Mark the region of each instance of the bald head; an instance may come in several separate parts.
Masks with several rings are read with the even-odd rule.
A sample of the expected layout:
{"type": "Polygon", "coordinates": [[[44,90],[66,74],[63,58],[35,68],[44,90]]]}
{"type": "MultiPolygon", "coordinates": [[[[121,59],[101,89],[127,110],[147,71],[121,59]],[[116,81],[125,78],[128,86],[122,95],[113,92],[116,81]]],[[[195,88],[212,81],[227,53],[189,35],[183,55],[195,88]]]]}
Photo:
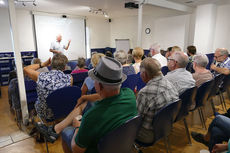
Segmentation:
{"type": "Polygon", "coordinates": [[[61,42],[62,38],[62,35],[60,34],[56,36],[56,40],[59,42],[61,42]]]}
{"type": "Polygon", "coordinates": [[[225,48],[217,48],[214,55],[214,59],[218,62],[222,62],[225,61],[228,56],[228,54],[229,54],[227,49],[225,48]]]}

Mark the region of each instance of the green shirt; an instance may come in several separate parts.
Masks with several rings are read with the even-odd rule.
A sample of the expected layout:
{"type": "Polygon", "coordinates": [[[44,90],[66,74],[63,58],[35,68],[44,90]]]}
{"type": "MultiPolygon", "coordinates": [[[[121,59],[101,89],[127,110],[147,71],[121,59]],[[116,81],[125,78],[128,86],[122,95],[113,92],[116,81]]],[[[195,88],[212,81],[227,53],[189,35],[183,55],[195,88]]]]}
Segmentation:
{"type": "Polygon", "coordinates": [[[126,121],[137,115],[136,103],[136,99],[134,94],[133,91],[127,88],[123,88],[120,90],[120,94],[104,99],[95,103],[95,107],[94,105],[89,111],[88,109],[87,113],[83,116],[82,121],[78,133],[75,139],[76,144],[80,147],[83,148],[87,148],[85,153],[98,153],[97,146],[99,140],[109,132],[123,124],[126,121]]]}

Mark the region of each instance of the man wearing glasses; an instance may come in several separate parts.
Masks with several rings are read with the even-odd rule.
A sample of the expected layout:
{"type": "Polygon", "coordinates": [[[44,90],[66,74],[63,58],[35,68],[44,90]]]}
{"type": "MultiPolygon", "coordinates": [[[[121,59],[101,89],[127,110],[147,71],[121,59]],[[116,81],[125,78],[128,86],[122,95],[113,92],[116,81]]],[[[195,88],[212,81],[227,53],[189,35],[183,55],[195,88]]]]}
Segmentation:
{"type": "Polygon", "coordinates": [[[215,71],[216,73],[223,74],[227,75],[230,74],[230,58],[228,57],[228,53],[229,54],[227,49],[223,48],[217,48],[214,55],[214,61],[211,66],[211,69],[215,71]],[[219,64],[215,65],[217,61],[217,63],[219,64]]]}

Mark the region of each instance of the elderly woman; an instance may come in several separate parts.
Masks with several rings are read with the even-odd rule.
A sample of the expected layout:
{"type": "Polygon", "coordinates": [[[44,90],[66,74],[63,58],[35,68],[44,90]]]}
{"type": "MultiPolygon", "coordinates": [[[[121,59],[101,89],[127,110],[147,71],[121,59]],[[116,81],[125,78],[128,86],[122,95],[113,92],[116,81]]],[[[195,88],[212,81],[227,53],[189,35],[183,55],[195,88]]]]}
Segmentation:
{"type": "MultiPolygon", "coordinates": [[[[94,80],[91,79],[93,78],[87,77],[84,82],[81,89],[82,93],[82,95],[86,95],[87,93],[91,93],[90,92],[94,87],[94,80]]],[[[91,63],[94,69],[95,66],[96,68],[96,66],[99,62],[102,56],[103,58],[105,55],[101,53],[96,53],[92,55],[91,59],[91,63]]]]}
{"type": "Polygon", "coordinates": [[[127,61],[128,57],[126,52],[122,50],[118,51],[117,50],[114,54],[114,58],[120,62],[122,64],[123,68],[123,73],[127,75],[135,74],[135,71],[133,66],[127,63],[127,61]]]}
{"type": "Polygon", "coordinates": [[[196,72],[192,74],[194,79],[196,82],[196,86],[198,87],[205,82],[212,79],[213,77],[212,73],[208,70],[207,71],[206,67],[209,61],[206,55],[202,54],[198,54],[193,57],[193,68],[195,71],[196,72]]]}
{"type": "Polygon", "coordinates": [[[144,50],[142,48],[138,47],[137,47],[133,49],[132,54],[135,62],[132,66],[134,67],[136,73],[140,72],[140,65],[142,61],[142,57],[144,54],[144,50]]]}
{"type": "MultiPolygon", "coordinates": [[[[38,58],[33,58],[31,62],[31,64],[41,64],[41,60],[38,58]]],[[[37,70],[39,72],[48,72],[49,71],[47,67],[44,67],[37,70]]]]}
{"type": "Polygon", "coordinates": [[[86,68],[86,63],[85,58],[79,57],[81,58],[78,58],[77,68],[76,66],[75,70],[72,71],[71,74],[80,73],[84,72],[88,72],[88,70],[84,68],[86,68]]]}
{"type": "Polygon", "coordinates": [[[43,119],[51,119],[53,118],[53,114],[51,110],[51,109],[48,108],[46,103],[46,99],[50,93],[51,93],[55,90],[68,86],[72,85],[73,80],[71,76],[72,75],[64,74],[63,72],[68,61],[67,57],[61,54],[57,54],[53,56],[52,60],[50,59],[49,58],[46,62],[39,64],[35,64],[24,67],[24,71],[27,76],[33,80],[37,82],[37,90],[38,98],[35,104],[35,108],[38,115],[43,119]],[[40,72],[36,71],[37,69],[45,67],[50,65],[51,63],[51,71],[47,72],[40,72]]]}

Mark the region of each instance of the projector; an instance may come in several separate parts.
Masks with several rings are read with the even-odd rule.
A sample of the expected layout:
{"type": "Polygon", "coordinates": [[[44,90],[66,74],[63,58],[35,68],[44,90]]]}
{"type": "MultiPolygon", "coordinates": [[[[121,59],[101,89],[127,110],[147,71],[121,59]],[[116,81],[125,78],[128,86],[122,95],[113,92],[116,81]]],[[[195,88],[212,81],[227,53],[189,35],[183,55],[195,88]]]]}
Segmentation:
{"type": "Polygon", "coordinates": [[[134,9],[138,9],[139,6],[137,6],[139,5],[132,2],[128,2],[126,3],[125,4],[125,8],[134,9]]]}

